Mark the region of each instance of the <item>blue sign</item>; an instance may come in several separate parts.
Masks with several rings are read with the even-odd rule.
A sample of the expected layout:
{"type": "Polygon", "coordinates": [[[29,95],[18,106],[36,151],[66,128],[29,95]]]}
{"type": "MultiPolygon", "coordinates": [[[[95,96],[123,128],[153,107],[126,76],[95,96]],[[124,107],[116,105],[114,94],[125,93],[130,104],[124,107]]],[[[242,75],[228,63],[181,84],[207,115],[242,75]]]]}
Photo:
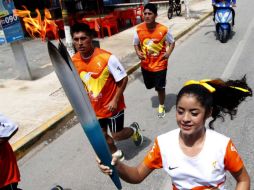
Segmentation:
{"type": "Polygon", "coordinates": [[[1,37],[0,38],[0,44],[6,43],[5,42],[5,38],[1,37]]]}
{"type": "Polygon", "coordinates": [[[1,25],[0,26],[0,44],[6,43],[5,42],[5,38],[1,25]]]}
{"type": "Polygon", "coordinates": [[[103,0],[104,5],[106,5],[119,4],[124,3],[124,0],[103,0]]]}
{"type": "Polygon", "coordinates": [[[12,0],[0,0],[0,23],[2,27],[5,37],[5,38],[8,43],[10,43],[14,41],[19,40],[24,38],[24,34],[18,17],[14,15],[13,14],[13,9],[15,9],[14,4],[12,0]]]}

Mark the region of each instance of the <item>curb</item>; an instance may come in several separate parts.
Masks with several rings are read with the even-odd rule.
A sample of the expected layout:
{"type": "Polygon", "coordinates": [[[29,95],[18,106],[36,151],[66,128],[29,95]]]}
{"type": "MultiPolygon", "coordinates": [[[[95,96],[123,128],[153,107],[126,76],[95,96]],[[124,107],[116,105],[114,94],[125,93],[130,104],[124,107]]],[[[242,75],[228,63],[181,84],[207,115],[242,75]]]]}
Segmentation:
{"type": "MultiPolygon", "coordinates": [[[[67,106],[67,107],[63,109],[63,111],[59,113],[50,119],[34,130],[24,137],[13,144],[11,145],[16,156],[17,160],[21,159],[35,143],[41,139],[50,129],[54,129],[57,125],[59,123],[66,118],[72,114],[74,114],[73,108],[71,106],[67,106]]],[[[212,14],[212,11],[211,11],[202,16],[198,21],[194,23],[188,28],[176,34],[175,39],[177,40],[183,36],[207,18],[212,14]]],[[[140,62],[136,62],[138,63],[134,63],[131,67],[127,68],[127,74],[130,75],[136,71],[140,66],[140,62]]]]}
{"type": "Polygon", "coordinates": [[[70,106],[67,106],[67,107],[62,110],[64,111],[62,111],[50,119],[34,130],[25,136],[21,139],[11,145],[13,150],[15,154],[17,159],[19,159],[23,157],[27,152],[28,149],[32,147],[43,135],[51,129],[52,129],[61,121],[65,118],[69,116],[74,113],[73,110],[74,109],[70,106]]]}
{"type": "Polygon", "coordinates": [[[196,22],[191,26],[185,30],[182,31],[177,34],[176,35],[175,39],[177,40],[187,33],[195,27],[206,19],[211,15],[212,15],[213,11],[212,11],[210,12],[209,12],[204,15],[196,22]]]}

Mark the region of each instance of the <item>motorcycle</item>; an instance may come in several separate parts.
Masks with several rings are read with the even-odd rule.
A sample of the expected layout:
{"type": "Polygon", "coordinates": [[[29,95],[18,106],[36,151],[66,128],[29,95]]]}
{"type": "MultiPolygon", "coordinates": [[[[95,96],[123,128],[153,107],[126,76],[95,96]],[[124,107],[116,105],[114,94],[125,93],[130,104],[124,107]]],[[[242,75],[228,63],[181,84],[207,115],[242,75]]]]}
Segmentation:
{"type": "Polygon", "coordinates": [[[176,15],[179,16],[181,15],[181,4],[180,0],[169,0],[168,15],[167,13],[168,19],[171,19],[173,17],[173,13],[175,10],[176,15]]]}
{"type": "Polygon", "coordinates": [[[226,2],[219,2],[214,5],[216,8],[215,16],[216,32],[219,40],[223,43],[227,42],[228,39],[232,31],[232,7],[230,3],[226,2]]]}

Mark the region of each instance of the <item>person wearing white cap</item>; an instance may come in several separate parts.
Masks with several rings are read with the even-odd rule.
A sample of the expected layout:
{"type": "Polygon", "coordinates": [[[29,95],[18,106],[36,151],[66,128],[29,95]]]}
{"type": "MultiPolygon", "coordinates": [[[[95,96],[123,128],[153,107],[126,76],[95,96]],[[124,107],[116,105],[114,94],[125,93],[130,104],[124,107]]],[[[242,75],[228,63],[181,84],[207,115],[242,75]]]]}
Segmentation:
{"type": "Polygon", "coordinates": [[[2,114],[0,112],[0,190],[21,190],[17,187],[18,185],[19,180],[20,182],[20,174],[15,155],[8,141],[17,131],[18,130],[18,126],[8,118],[2,114]]]}

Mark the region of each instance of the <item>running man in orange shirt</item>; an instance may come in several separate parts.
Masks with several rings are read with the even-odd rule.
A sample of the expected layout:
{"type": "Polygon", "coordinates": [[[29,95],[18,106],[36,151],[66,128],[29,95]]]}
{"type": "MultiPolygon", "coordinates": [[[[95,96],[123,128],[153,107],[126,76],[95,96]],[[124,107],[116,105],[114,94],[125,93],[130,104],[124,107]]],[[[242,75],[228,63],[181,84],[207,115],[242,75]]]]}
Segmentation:
{"type": "Polygon", "coordinates": [[[128,79],[127,74],[118,59],[110,53],[102,49],[94,47],[92,43],[93,33],[87,24],[75,24],[71,30],[74,46],[77,52],[72,58],[73,62],[88,93],[91,102],[110,149],[113,154],[124,159],[122,151],[117,149],[114,143],[114,140],[123,140],[131,137],[136,146],[140,146],[143,141],[143,136],[141,135],[139,126],[137,122],[133,122],[129,127],[124,127],[124,113],[125,105],[123,93],[127,84],[128,79]],[[111,132],[112,137],[107,133],[108,127],[111,132]]]}
{"type": "Polygon", "coordinates": [[[147,3],[144,8],[144,22],[137,26],[136,32],[134,34],[134,46],[136,53],[141,61],[141,69],[145,85],[148,90],[154,88],[158,93],[159,104],[158,111],[158,117],[162,119],[165,115],[165,107],[164,105],[166,94],[165,95],[166,78],[168,62],[168,59],[172,52],[175,46],[175,42],[173,37],[167,27],[163,25],[156,22],[155,20],[157,16],[157,8],[155,4],[147,3]]]}
{"type": "MultiPolygon", "coordinates": [[[[176,105],[176,121],[179,128],[173,130],[157,137],[153,146],[144,159],[137,167],[131,167],[117,160],[118,159],[113,157],[112,164],[115,165],[121,178],[127,182],[132,183],[139,183],[145,179],[154,169],[163,168],[171,178],[172,182],[173,190],[181,190],[185,189],[194,190],[225,190],[226,171],[229,171],[236,181],[235,190],[250,190],[250,179],[242,160],[231,139],[213,130],[213,122],[218,118],[224,119],[223,115],[227,114],[232,118],[236,115],[239,104],[247,97],[252,95],[252,91],[246,83],[246,78],[244,77],[240,80],[230,80],[225,82],[219,79],[196,81],[193,80],[186,82],[184,87],[180,91],[177,96],[176,105]],[[209,123],[209,128],[205,127],[206,120],[210,117],[213,118],[209,123]]],[[[106,174],[112,174],[112,170],[107,166],[103,165],[98,159],[99,168],[106,174]]]]}

